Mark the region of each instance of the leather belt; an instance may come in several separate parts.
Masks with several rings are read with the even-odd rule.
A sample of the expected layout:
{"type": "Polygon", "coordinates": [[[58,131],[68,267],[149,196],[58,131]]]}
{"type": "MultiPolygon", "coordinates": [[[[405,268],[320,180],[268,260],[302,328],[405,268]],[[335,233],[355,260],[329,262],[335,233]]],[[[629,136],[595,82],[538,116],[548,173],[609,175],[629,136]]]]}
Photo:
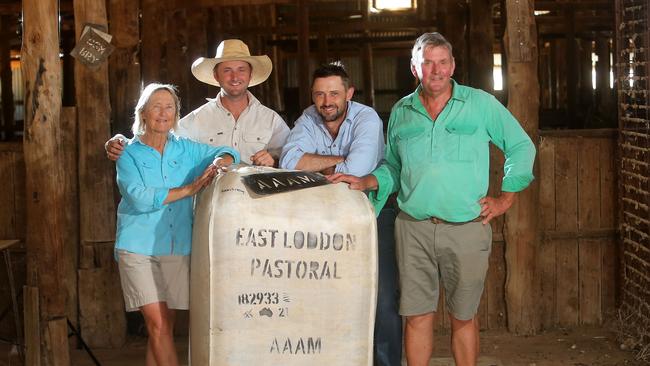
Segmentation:
{"type": "Polygon", "coordinates": [[[480,222],[484,219],[483,218],[482,216],[479,216],[474,219],[469,221],[461,222],[451,222],[435,217],[431,217],[426,220],[430,221],[434,224],[441,224],[456,225],[460,225],[468,223],[476,222],[480,222]]]}

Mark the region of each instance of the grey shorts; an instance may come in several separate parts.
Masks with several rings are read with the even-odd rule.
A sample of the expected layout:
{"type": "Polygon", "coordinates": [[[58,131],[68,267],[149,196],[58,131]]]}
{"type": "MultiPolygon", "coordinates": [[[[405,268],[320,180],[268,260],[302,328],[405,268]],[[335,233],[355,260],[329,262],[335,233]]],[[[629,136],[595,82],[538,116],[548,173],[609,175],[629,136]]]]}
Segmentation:
{"type": "Polygon", "coordinates": [[[487,272],[492,239],[491,225],[484,225],[480,222],[472,222],[461,224],[434,223],[429,220],[417,220],[402,211],[397,217],[395,227],[396,233],[397,257],[401,286],[400,315],[419,315],[436,311],[440,293],[440,282],[444,288],[447,311],[458,320],[471,320],[477,312],[487,272]]]}
{"type": "Polygon", "coordinates": [[[185,310],[189,308],[189,268],[190,256],[153,256],[137,254],[117,249],[118,264],[126,311],[137,311],[143,305],[160,302],[166,302],[169,309],[178,309],[185,310]]]}

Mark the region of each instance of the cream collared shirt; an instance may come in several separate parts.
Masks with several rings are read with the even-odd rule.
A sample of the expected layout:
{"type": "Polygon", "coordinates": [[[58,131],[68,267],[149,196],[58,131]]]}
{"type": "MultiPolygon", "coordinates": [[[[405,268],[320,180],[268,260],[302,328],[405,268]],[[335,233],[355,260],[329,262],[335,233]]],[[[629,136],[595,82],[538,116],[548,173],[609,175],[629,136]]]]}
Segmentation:
{"type": "Polygon", "coordinates": [[[251,156],[261,150],[267,150],[277,161],[289,133],[289,129],[284,120],[274,111],[260,103],[258,99],[247,91],[249,101],[248,105],[236,121],[231,113],[222,105],[220,95],[213,99],[207,98],[208,102],[191,112],[180,120],[175,133],[180,136],[189,138],[196,141],[214,146],[230,146],[240,151],[241,161],[251,165],[251,156]]]}

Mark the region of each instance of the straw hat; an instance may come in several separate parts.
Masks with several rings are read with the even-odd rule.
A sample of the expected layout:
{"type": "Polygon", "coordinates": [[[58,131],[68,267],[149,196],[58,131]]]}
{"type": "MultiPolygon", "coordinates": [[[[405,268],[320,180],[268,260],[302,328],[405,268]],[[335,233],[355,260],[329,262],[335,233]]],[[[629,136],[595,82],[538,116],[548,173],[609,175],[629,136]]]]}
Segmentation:
{"type": "Polygon", "coordinates": [[[269,57],[265,55],[261,56],[251,56],[248,46],[240,40],[234,39],[229,39],[221,42],[217,49],[215,58],[207,58],[201,57],[194,61],[191,68],[193,75],[200,81],[212,85],[220,86],[214,77],[213,71],[215,66],[219,63],[226,61],[244,61],[249,63],[252,67],[251,78],[249,86],[255,86],[265,81],[269,76],[272,70],[272,63],[269,57]]]}

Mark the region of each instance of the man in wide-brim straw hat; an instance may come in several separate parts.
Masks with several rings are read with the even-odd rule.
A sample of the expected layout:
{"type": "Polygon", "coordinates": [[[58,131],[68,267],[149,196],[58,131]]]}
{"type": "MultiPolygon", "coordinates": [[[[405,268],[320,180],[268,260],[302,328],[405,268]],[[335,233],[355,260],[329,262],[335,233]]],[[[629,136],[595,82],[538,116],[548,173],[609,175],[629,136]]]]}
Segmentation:
{"type": "MultiPolygon", "coordinates": [[[[215,146],[230,146],[240,151],[242,161],[246,163],[265,166],[277,166],[280,153],[288,135],[289,130],[285,122],[276,112],[261,104],[255,96],[248,91],[248,87],[260,84],[268,78],[272,70],[272,64],[269,56],[251,56],[248,46],[240,40],[230,39],[220,42],[214,58],[201,57],[193,62],[192,73],[199,81],[221,87],[220,91],[216,98],[210,100],[181,119],[175,134],[215,146]]],[[[117,160],[123,150],[118,135],[107,143],[107,152],[110,159],[117,160]]]]}

